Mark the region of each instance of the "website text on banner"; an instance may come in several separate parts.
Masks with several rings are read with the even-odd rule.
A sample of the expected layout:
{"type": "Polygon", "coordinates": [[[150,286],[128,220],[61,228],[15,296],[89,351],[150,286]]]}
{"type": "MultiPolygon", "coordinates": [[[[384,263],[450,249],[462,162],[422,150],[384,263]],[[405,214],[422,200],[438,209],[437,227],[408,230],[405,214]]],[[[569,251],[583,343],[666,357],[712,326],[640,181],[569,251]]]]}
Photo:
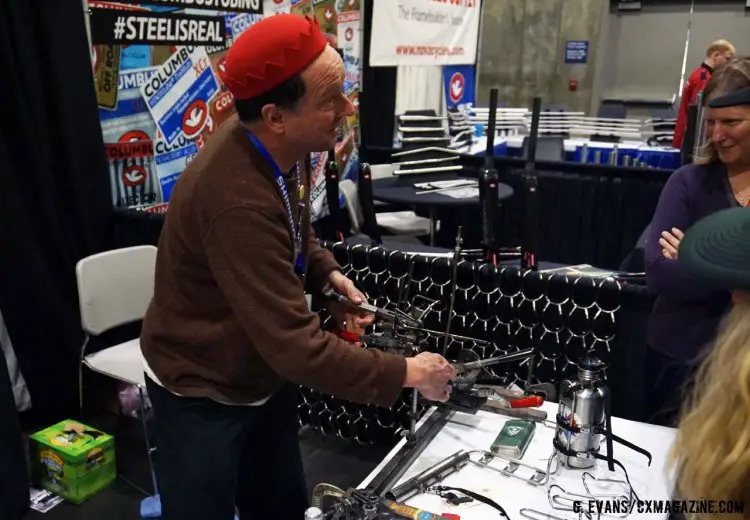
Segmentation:
{"type": "Polygon", "coordinates": [[[372,41],[370,52],[370,66],[427,65],[461,65],[474,64],[476,60],[481,6],[481,0],[378,0],[373,3],[372,41]]]}
{"type": "Polygon", "coordinates": [[[230,11],[234,13],[244,13],[263,14],[263,5],[261,0],[118,0],[119,3],[131,4],[139,6],[142,4],[147,5],[161,6],[179,8],[187,8],[209,10],[219,10],[230,11]]]}

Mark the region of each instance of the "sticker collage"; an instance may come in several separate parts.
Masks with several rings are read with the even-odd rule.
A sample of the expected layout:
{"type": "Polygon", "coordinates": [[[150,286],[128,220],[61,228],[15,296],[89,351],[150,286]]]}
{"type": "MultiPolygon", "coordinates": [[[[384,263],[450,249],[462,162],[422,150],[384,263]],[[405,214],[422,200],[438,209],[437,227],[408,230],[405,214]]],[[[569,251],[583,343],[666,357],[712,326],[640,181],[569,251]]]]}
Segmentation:
{"type": "MultiPolygon", "coordinates": [[[[232,12],[200,7],[163,7],[166,2],[155,0],[132,0],[108,1],[88,0],[88,13],[92,44],[92,63],[101,124],[112,189],[113,206],[157,213],[166,213],[173,186],[186,167],[219,127],[235,113],[233,97],[222,83],[220,73],[224,57],[233,40],[249,27],[264,17],[284,13],[315,16],[334,47],[342,52],[346,70],[345,93],[357,109],[361,82],[361,0],[234,0],[225,2],[232,12]]],[[[343,124],[342,138],[335,148],[341,179],[354,176],[358,168],[359,110],[343,124]]],[[[311,203],[312,221],[328,215],[324,184],[324,170],[328,154],[324,152],[312,155],[311,203]]],[[[184,6],[195,5],[191,0],[184,0],[184,6]]],[[[182,3],[171,1],[171,6],[182,3]]]]}

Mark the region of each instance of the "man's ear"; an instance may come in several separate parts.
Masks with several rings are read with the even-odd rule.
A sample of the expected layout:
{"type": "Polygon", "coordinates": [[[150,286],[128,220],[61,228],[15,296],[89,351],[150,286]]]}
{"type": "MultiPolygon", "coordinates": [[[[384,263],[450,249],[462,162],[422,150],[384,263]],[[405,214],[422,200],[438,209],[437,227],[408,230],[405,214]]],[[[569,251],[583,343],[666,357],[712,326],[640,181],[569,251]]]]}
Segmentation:
{"type": "Polygon", "coordinates": [[[278,134],[283,133],[284,129],[284,118],[282,112],[277,105],[271,104],[266,104],[261,110],[261,116],[264,121],[271,131],[278,134]]]}

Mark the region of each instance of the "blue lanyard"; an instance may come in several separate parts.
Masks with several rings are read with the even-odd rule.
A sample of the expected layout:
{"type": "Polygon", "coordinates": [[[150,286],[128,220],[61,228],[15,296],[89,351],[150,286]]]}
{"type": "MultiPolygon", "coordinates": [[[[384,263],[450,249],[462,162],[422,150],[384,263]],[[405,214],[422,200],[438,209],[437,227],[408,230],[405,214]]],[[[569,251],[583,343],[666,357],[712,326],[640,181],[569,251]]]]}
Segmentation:
{"type": "MultiPolygon", "coordinates": [[[[298,200],[298,204],[299,214],[297,223],[295,223],[288,188],[282,172],[277,164],[265,147],[252,133],[248,131],[249,139],[261,155],[270,165],[275,177],[276,183],[281,193],[287,212],[294,245],[295,260],[294,265],[295,273],[301,277],[305,275],[305,263],[303,258],[301,226],[302,222],[302,212],[303,201],[298,200]]],[[[298,193],[298,198],[301,194],[300,191],[301,185],[300,174],[297,170],[296,177],[296,182],[298,193]]]]}

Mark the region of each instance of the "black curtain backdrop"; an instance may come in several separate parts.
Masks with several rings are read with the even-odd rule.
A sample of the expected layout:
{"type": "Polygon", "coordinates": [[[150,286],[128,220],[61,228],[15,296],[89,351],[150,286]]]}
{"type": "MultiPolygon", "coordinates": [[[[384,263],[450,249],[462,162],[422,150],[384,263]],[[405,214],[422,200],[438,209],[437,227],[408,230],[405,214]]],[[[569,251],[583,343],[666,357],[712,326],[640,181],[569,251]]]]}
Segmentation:
{"type": "Polygon", "coordinates": [[[82,336],[78,311],[75,265],[79,259],[101,250],[111,223],[110,191],[81,0],[63,0],[32,2],[25,0],[3,0],[0,4],[0,94],[3,105],[0,121],[0,220],[4,223],[0,237],[0,305],[23,374],[28,385],[34,411],[40,420],[55,421],[74,414],[77,409],[77,369],[82,336]]]}
{"type": "Polygon", "coordinates": [[[0,461],[2,465],[0,472],[0,519],[19,520],[28,509],[28,488],[27,469],[18,415],[16,411],[13,391],[5,358],[0,351],[0,425],[0,461]]]}
{"type": "Polygon", "coordinates": [[[360,160],[367,161],[371,160],[366,155],[366,148],[377,147],[383,147],[392,148],[393,144],[396,98],[396,79],[397,71],[396,67],[371,67],[369,58],[372,33],[372,24],[373,0],[365,0],[364,5],[364,14],[362,88],[359,101],[360,107],[361,149],[363,155],[360,160]]]}

